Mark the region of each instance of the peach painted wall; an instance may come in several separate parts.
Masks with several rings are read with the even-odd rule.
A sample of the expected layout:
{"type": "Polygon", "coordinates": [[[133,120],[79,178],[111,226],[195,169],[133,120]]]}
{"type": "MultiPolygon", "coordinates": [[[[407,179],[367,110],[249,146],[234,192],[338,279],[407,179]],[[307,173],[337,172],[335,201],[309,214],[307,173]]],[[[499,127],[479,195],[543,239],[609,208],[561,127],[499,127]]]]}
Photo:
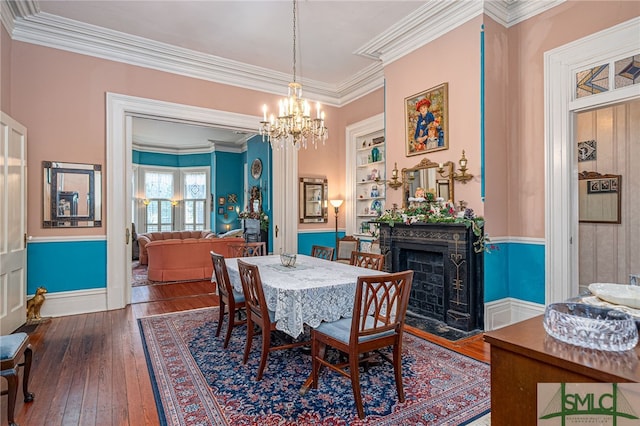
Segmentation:
{"type": "MultiPolygon", "coordinates": [[[[329,176],[328,184],[329,194],[329,199],[336,198],[345,198],[346,190],[345,186],[346,172],[346,149],[345,130],[347,126],[384,112],[384,88],[379,89],[340,108],[331,121],[327,121],[330,131],[330,138],[324,151],[319,146],[317,151],[312,149],[305,151],[300,150],[299,159],[299,173],[301,177],[320,177],[329,176]]],[[[333,209],[329,206],[329,219],[327,224],[300,224],[298,229],[314,229],[325,228],[334,229],[333,209]]],[[[340,214],[338,219],[340,228],[346,227],[344,214],[340,214]]]]}
{"type": "MultiPolygon", "coordinates": [[[[465,200],[477,214],[482,215],[484,210],[480,195],[480,37],[482,18],[477,17],[428,44],[397,60],[385,67],[386,91],[386,106],[387,176],[391,175],[394,162],[397,162],[398,168],[413,167],[425,157],[434,162],[458,161],[464,148],[468,161],[469,172],[476,177],[466,184],[456,183],[454,191],[455,201],[465,200]],[[414,95],[446,82],[448,83],[449,123],[449,149],[410,157],[405,157],[405,98],[414,95]]],[[[394,203],[402,204],[400,190],[395,191],[391,189],[387,191],[387,205],[394,203]]]]}
{"type": "Polygon", "coordinates": [[[6,31],[4,26],[0,25],[0,110],[10,115],[11,115],[11,111],[10,107],[11,101],[11,70],[10,65],[11,49],[12,43],[10,37],[6,31]]]}
{"type": "Polygon", "coordinates": [[[509,205],[509,236],[544,238],[544,150],[544,53],[550,50],[636,17],[640,15],[640,2],[630,1],[568,1],[558,6],[510,28],[508,32],[509,80],[509,92],[507,98],[508,123],[509,205]]]}
{"type": "MultiPolygon", "coordinates": [[[[21,42],[12,42],[11,70],[14,77],[11,81],[13,97],[11,105],[12,116],[27,127],[29,132],[28,151],[28,231],[32,236],[77,235],[105,235],[107,223],[101,228],[57,229],[41,229],[41,161],[46,160],[101,164],[106,168],[106,128],[105,93],[110,92],[246,114],[255,113],[256,117],[260,117],[262,104],[277,105],[278,96],[171,74],[21,42]]],[[[324,157],[323,151],[338,155],[341,136],[344,129],[332,128],[331,138],[326,148],[318,148],[318,155],[324,157]]],[[[343,174],[344,165],[336,162],[325,165],[323,172],[333,182],[335,174],[343,174]]],[[[325,107],[328,119],[335,123],[339,116],[337,108],[325,107]]]]}
{"type": "Polygon", "coordinates": [[[484,214],[487,219],[486,230],[492,236],[508,236],[508,220],[509,198],[508,185],[509,179],[507,163],[509,148],[507,141],[508,122],[507,115],[507,104],[509,81],[507,53],[508,43],[507,29],[486,16],[484,17],[485,53],[484,61],[485,67],[485,98],[484,102],[485,112],[485,195],[484,214]]]}

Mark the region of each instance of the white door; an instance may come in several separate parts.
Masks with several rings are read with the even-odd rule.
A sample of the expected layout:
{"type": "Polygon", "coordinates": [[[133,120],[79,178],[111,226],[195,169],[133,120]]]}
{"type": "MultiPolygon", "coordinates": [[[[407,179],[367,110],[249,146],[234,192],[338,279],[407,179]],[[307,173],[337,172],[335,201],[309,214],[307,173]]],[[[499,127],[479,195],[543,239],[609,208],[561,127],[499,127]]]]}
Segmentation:
{"type": "Polygon", "coordinates": [[[0,147],[1,152],[0,161],[0,331],[2,335],[9,334],[26,322],[26,315],[26,160],[26,128],[7,115],[0,112],[0,124],[1,128],[0,147]]]}

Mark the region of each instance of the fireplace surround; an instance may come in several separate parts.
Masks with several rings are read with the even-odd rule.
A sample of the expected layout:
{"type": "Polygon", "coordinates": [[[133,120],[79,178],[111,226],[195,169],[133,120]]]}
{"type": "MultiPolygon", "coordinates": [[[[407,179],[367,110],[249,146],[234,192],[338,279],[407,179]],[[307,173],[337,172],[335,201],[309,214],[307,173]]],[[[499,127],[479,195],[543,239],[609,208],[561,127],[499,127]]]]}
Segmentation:
{"type": "Polygon", "coordinates": [[[385,257],[385,271],[394,272],[410,269],[415,271],[408,309],[409,314],[431,318],[441,321],[453,328],[464,331],[484,330],[484,311],[483,252],[475,253],[474,244],[479,238],[463,223],[439,223],[395,224],[391,226],[382,222],[380,229],[380,248],[385,257]]]}

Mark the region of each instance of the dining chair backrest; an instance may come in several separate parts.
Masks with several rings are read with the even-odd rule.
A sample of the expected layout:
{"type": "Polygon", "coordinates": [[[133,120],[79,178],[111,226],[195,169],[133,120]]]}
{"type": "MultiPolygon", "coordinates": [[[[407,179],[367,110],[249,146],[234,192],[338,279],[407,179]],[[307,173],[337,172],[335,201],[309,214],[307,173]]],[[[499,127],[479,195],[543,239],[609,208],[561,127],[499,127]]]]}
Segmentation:
{"type": "Polygon", "coordinates": [[[313,245],[312,247],[311,256],[314,257],[323,259],[331,261],[333,258],[334,252],[334,248],[332,247],[321,246],[317,245],[313,245]]]}
{"type": "Polygon", "coordinates": [[[269,329],[270,319],[265,298],[258,266],[243,261],[239,259],[237,261],[240,278],[245,298],[247,309],[250,309],[253,315],[260,317],[263,322],[262,326],[269,329]]]}
{"type": "Polygon", "coordinates": [[[215,278],[218,290],[219,301],[218,320],[216,335],[217,338],[220,334],[221,328],[227,308],[228,311],[227,331],[223,346],[225,349],[228,346],[233,328],[245,323],[245,320],[240,317],[240,310],[245,309],[245,300],[243,294],[234,291],[232,284],[229,278],[224,256],[211,251],[210,254],[212,259],[215,278]],[[237,313],[237,318],[235,319],[237,313]]]}
{"type": "Polygon", "coordinates": [[[350,263],[351,265],[366,268],[375,270],[382,271],[384,267],[384,257],[382,254],[378,254],[366,252],[353,251],[351,255],[350,263]]]}
{"type": "Polygon", "coordinates": [[[336,260],[349,262],[353,251],[359,251],[359,239],[352,236],[346,236],[338,240],[337,245],[337,251],[336,260]]]}
{"type": "Polygon", "coordinates": [[[210,253],[212,260],[214,272],[219,294],[221,296],[229,297],[229,295],[233,296],[232,286],[231,282],[229,278],[224,256],[223,256],[212,251],[210,253]]]}
{"type": "Polygon", "coordinates": [[[267,255],[267,250],[265,242],[246,242],[244,243],[230,243],[229,245],[230,249],[233,254],[233,257],[244,257],[263,256],[267,255]]]}
{"type": "Polygon", "coordinates": [[[409,270],[390,274],[371,276],[360,276],[357,283],[349,346],[357,345],[371,338],[398,336],[401,340],[413,277],[413,271],[409,270]]]}

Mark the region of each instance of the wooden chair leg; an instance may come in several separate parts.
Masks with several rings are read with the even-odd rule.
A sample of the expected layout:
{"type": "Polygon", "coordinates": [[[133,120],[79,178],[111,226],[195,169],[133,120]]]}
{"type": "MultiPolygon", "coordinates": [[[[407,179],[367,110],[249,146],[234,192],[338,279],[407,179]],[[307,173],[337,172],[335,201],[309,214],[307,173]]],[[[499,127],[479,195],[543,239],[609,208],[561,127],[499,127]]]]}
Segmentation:
{"type": "Polygon", "coordinates": [[[234,315],[235,308],[233,305],[229,305],[229,309],[228,322],[226,335],[223,347],[224,348],[226,349],[229,343],[231,335],[231,333],[235,323],[235,313],[234,315]]]}
{"type": "Polygon", "coordinates": [[[401,344],[395,344],[393,350],[393,363],[396,383],[398,398],[399,402],[404,402],[405,398],[403,387],[402,376],[401,348],[401,344]]]}
{"type": "Polygon", "coordinates": [[[8,412],[8,422],[10,426],[15,426],[14,418],[16,399],[17,395],[18,383],[18,375],[17,366],[12,369],[6,370],[1,373],[7,379],[8,385],[7,393],[8,397],[7,414],[8,412]]]}
{"type": "Polygon", "coordinates": [[[262,343],[261,356],[260,363],[257,376],[255,381],[261,381],[263,374],[267,361],[269,353],[270,343],[270,331],[262,327],[262,343]]]}
{"type": "Polygon", "coordinates": [[[364,419],[364,415],[363,404],[361,395],[359,375],[359,357],[356,355],[350,355],[349,360],[349,371],[352,384],[353,393],[358,415],[360,419],[364,419]]]}
{"type": "Polygon", "coordinates": [[[317,390],[319,382],[319,375],[323,365],[316,358],[325,359],[326,351],[326,344],[319,342],[314,338],[312,341],[312,370],[311,383],[305,383],[305,385],[312,387],[317,390]]]}
{"type": "Polygon", "coordinates": [[[243,364],[247,364],[248,358],[252,344],[252,342],[254,331],[254,324],[252,320],[250,319],[250,315],[248,315],[247,318],[247,335],[245,349],[243,359],[243,364]]]}
{"type": "Polygon", "coordinates": [[[225,304],[221,299],[220,301],[219,312],[219,316],[216,334],[214,335],[219,338],[222,322],[223,324],[225,309],[225,304]]]}

